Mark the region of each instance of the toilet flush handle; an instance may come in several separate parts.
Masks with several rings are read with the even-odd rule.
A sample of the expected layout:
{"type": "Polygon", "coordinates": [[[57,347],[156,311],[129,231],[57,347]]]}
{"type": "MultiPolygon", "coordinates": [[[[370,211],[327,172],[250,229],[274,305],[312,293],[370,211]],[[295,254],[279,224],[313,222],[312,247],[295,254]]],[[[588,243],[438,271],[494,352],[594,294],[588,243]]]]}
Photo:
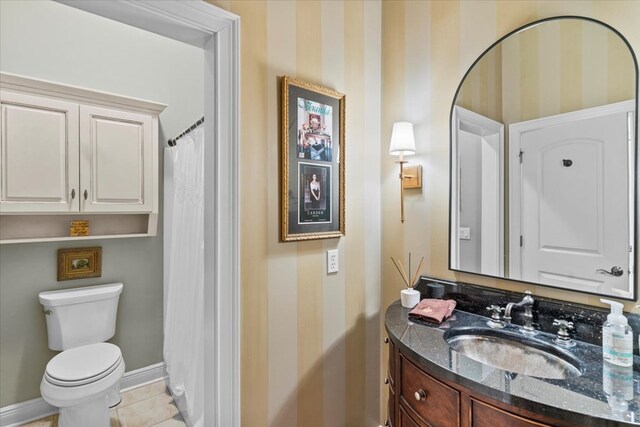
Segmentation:
{"type": "Polygon", "coordinates": [[[52,311],[47,309],[48,310],[44,310],[45,315],[52,315],[52,311]]]}

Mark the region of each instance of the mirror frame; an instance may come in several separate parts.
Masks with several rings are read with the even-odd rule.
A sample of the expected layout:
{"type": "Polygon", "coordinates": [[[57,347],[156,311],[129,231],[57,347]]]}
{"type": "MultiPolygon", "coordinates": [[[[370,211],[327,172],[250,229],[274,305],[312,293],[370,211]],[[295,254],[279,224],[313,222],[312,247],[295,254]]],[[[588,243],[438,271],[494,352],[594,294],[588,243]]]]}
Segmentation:
{"type": "Polygon", "coordinates": [[[630,301],[636,301],[637,297],[638,251],[638,176],[638,132],[639,81],[638,61],[635,53],[629,41],[614,27],[599,20],[587,17],[575,15],[561,15],[537,20],[519,27],[501,37],[489,46],[471,65],[463,76],[455,91],[450,110],[449,119],[449,194],[448,259],[448,267],[450,271],[509,281],[537,286],[541,286],[571,292],[579,292],[584,294],[595,295],[630,301]],[[625,43],[631,55],[635,69],[635,123],[634,136],[635,140],[634,159],[634,198],[633,202],[634,212],[634,217],[630,223],[633,234],[634,257],[633,264],[633,276],[630,288],[632,296],[628,298],[613,296],[590,292],[582,292],[545,284],[479,273],[453,268],[452,264],[453,210],[454,206],[453,199],[453,181],[452,177],[454,160],[453,139],[453,121],[457,98],[467,77],[478,63],[496,46],[512,35],[547,22],[565,19],[578,19],[598,24],[612,31],[625,43]]]}

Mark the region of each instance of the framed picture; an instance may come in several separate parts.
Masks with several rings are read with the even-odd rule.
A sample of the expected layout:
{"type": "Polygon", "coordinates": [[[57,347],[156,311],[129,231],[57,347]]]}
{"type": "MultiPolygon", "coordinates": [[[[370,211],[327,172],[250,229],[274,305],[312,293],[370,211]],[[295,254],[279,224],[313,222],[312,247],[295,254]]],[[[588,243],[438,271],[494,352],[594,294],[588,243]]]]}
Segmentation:
{"type": "Polygon", "coordinates": [[[281,241],[294,241],[341,237],[345,234],[345,177],[345,95],[331,89],[285,76],[282,79],[281,118],[282,124],[281,143],[281,241]]]}
{"type": "Polygon", "coordinates": [[[102,251],[101,247],[92,247],[88,248],[58,249],[58,281],[97,277],[101,277],[101,261],[102,251]]]}

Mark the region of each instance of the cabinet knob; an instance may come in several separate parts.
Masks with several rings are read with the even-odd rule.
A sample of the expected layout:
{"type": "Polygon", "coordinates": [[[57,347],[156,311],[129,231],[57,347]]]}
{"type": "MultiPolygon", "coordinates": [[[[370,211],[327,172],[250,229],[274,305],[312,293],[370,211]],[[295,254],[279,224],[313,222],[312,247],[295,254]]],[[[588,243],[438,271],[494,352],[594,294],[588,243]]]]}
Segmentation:
{"type": "Polygon", "coordinates": [[[426,400],[427,396],[425,391],[422,389],[420,389],[414,393],[414,398],[415,396],[416,401],[422,401],[426,400]]]}
{"type": "Polygon", "coordinates": [[[75,199],[76,193],[75,189],[72,189],[71,194],[71,198],[72,200],[75,199]]]}
{"type": "Polygon", "coordinates": [[[384,384],[389,384],[389,379],[387,378],[384,379],[384,384]]]}
{"type": "Polygon", "coordinates": [[[384,338],[384,343],[387,344],[389,343],[389,338],[387,337],[384,338]]]}
{"type": "Polygon", "coordinates": [[[88,196],[88,191],[85,189],[83,194],[84,198],[84,200],[87,200],[88,196]]]}

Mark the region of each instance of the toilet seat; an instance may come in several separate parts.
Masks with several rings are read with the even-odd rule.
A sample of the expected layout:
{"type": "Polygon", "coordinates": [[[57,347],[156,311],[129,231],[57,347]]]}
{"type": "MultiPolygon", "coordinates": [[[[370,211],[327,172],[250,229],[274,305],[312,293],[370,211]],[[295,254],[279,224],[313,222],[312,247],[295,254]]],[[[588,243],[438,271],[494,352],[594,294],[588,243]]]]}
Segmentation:
{"type": "Polygon", "coordinates": [[[107,376],[117,369],[122,362],[122,357],[120,349],[115,345],[108,343],[99,343],[73,348],[62,352],[51,359],[47,365],[44,377],[50,383],[58,386],[67,387],[74,387],[92,383],[97,381],[107,376]]]}
{"type": "MultiPolygon", "coordinates": [[[[126,366],[119,349],[117,349],[115,353],[117,355],[115,363],[106,362],[102,365],[94,360],[93,361],[98,367],[91,374],[87,371],[73,370],[77,374],[72,375],[65,371],[56,370],[57,362],[61,360],[65,363],[73,359],[74,352],[71,359],[66,355],[74,349],[66,350],[55,357],[61,357],[51,367],[54,373],[68,381],[62,381],[54,375],[53,379],[48,365],[40,385],[41,395],[46,402],[61,409],[84,404],[98,398],[107,398],[113,394],[118,396],[117,400],[109,398],[110,407],[119,400],[119,388],[126,366]],[[85,372],[79,376],[78,372],[85,372]],[[84,384],[76,385],[83,381],[84,384]],[[86,378],[77,378],[82,376],[86,378]]],[[[97,349],[107,349],[106,354],[110,351],[107,346],[92,343],[92,347],[98,345],[97,349]]],[[[72,368],[67,364],[65,364],[66,368],[72,368]]],[[[92,425],[89,423],[84,426],[92,425]]],[[[96,357],[105,355],[101,354],[96,357]]]]}

